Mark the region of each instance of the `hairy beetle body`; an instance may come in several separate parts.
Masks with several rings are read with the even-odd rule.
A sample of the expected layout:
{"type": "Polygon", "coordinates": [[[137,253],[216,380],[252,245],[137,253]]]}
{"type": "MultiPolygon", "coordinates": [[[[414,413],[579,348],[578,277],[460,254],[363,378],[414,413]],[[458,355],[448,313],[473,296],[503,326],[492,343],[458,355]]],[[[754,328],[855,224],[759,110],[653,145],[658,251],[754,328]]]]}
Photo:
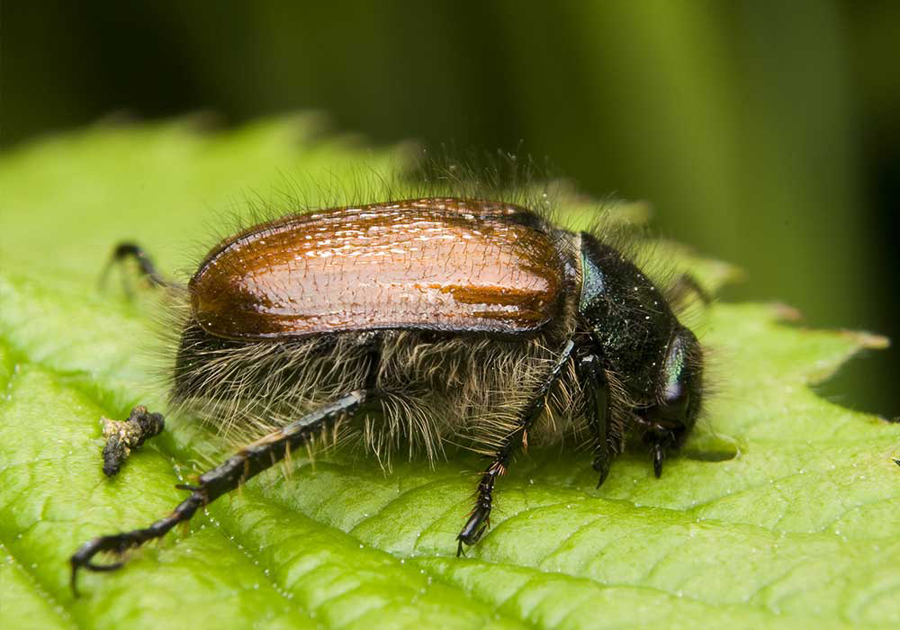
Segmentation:
{"type": "MultiPolygon", "coordinates": [[[[171,401],[186,413],[217,425],[251,443],[189,487],[192,493],[171,515],[146,529],[93,539],[72,557],[73,573],[80,567],[103,569],[90,560],[98,551],[119,551],[159,537],[207,503],[324,433],[364,445],[384,462],[399,448],[438,457],[448,444],[464,444],[491,459],[480,480],[476,504],[458,538],[458,553],[480,539],[489,524],[494,486],[524,443],[550,442],[572,434],[591,445],[601,483],[631,434],[646,442],[658,477],[666,452],[679,446],[695,423],[702,399],[702,351],[694,334],[680,323],[662,293],[631,260],[596,234],[559,229],[527,208],[501,202],[450,198],[424,198],[296,214],[243,230],[212,249],[186,287],[170,286],[186,305],[171,377],[171,401]]],[[[138,247],[124,244],[115,255],[140,257],[144,272],[157,284],[164,283],[138,247]]]]}
{"type": "MultiPolygon", "coordinates": [[[[380,405],[338,433],[363,435],[365,445],[384,461],[404,446],[432,457],[443,451],[446,441],[461,442],[489,454],[530,401],[534,389],[550,369],[562,344],[574,330],[580,270],[575,257],[577,236],[554,228],[530,211],[505,203],[450,199],[426,199],[391,204],[332,209],[290,217],[252,228],[220,244],[203,263],[187,287],[192,307],[181,338],[172,386],[172,400],[187,411],[249,441],[349,391],[366,388],[376,392],[380,405]]],[[[545,414],[545,419],[570,414],[577,405],[570,373],[554,391],[559,414],[545,414]]],[[[536,441],[555,439],[562,433],[543,421],[530,430],[536,441]]],[[[568,432],[582,429],[570,422],[568,432]]]]}

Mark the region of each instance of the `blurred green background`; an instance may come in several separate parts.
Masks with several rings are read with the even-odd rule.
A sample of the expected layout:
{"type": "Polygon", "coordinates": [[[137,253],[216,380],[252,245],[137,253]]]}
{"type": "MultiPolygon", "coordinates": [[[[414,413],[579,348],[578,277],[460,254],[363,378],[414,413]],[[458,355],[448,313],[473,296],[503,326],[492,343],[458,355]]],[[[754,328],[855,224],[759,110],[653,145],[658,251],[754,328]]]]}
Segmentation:
{"type": "MultiPolygon", "coordinates": [[[[705,253],[738,264],[748,272],[748,282],[731,290],[726,299],[780,300],[798,307],[811,325],[873,330],[900,341],[900,217],[900,3],[817,0],[730,2],[686,0],[527,2],[523,1],[233,2],[202,3],[174,0],[70,2],[65,0],[5,1],[0,8],[0,150],[11,150],[30,139],[124,114],[143,120],[211,110],[228,126],[273,113],[318,109],[328,114],[333,130],[359,132],[374,145],[409,139],[464,148],[509,149],[547,159],[588,193],[649,200],[654,205],[656,229],[705,253]]],[[[892,416],[900,415],[900,351],[890,350],[853,363],[823,388],[825,396],[849,406],[892,416]]]]}

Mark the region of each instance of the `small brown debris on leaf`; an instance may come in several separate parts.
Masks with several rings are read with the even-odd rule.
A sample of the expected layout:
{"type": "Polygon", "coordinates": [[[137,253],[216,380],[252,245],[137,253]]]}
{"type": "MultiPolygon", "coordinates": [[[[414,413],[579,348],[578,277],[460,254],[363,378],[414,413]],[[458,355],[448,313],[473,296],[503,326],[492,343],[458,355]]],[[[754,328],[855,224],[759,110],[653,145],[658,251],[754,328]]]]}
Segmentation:
{"type": "Polygon", "coordinates": [[[140,447],[146,439],[151,438],[159,434],[164,429],[164,416],[159,413],[150,413],[145,406],[135,406],[126,421],[119,421],[104,417],[100,418],[103,436],[106,440],[103,452],[103,471],[109,478],[118,473],[131,451],[140,447]]]}

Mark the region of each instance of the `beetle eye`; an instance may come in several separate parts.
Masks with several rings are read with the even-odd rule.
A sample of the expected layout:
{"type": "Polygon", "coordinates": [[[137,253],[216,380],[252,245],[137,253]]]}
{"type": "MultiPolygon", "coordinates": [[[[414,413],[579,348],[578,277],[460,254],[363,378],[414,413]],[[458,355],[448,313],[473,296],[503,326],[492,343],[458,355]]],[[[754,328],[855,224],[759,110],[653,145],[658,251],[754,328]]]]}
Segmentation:
{"type": "Polygon", "coordinates": [[[668,382],[663,395],[664,401],[668,404],[672,403],[682,396],[683,388],[680,378],[676,377],[668,382]]]}
{"type": "Polygon", "coordinates": [[[686,362],[687,344],[683,334],[679,332],[674,337],[670,344],[664,367],[664,387],[662,393],[662,401],[669,406],[686,404],[689,394],[687,390],[685,381],[686,375],[686,362]]]}
{"type": "Polygon", "coordinates": [[[669,347],[669,351],[664,368],[666,386],[663,392],[663,399],[667,402],[672,402],[681,395],[682,388],[681,379],[681,374],[684,370],[684,344],[681,335],[676,335],[669,347]]]}

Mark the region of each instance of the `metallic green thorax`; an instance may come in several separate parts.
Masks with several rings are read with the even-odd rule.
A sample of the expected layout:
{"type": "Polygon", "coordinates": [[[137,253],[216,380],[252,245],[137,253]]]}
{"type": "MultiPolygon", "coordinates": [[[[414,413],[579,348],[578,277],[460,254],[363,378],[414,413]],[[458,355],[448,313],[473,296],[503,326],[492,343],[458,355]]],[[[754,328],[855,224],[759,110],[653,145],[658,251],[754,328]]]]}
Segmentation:
{"type": "Polygon", "coordinates": [[[634,405],[635,413],[657,426],[681,426],[680,435],[694,423],[702,395],[702,352],[698,341],[690,330],[681,325],[662,293],[638,268],[619,251],[586,233],[580,235],[580,253],[581,283],[578,305],[579,316],[594,339],[596,353],[601,359],[606,371],[624,385],[634,405]]]}
{"type": "Polygon", "coordinates": [[[581,233],[581,247],[582,285],[579,300],[579,312],[599,347],[607,370],[621,377],[634,400],[642,404],[651,404],[658,396],[669,347],[674,333],[680,326],[662,294],[644,274],[619,251],[601,242],[589,234],[581,233]]]}

